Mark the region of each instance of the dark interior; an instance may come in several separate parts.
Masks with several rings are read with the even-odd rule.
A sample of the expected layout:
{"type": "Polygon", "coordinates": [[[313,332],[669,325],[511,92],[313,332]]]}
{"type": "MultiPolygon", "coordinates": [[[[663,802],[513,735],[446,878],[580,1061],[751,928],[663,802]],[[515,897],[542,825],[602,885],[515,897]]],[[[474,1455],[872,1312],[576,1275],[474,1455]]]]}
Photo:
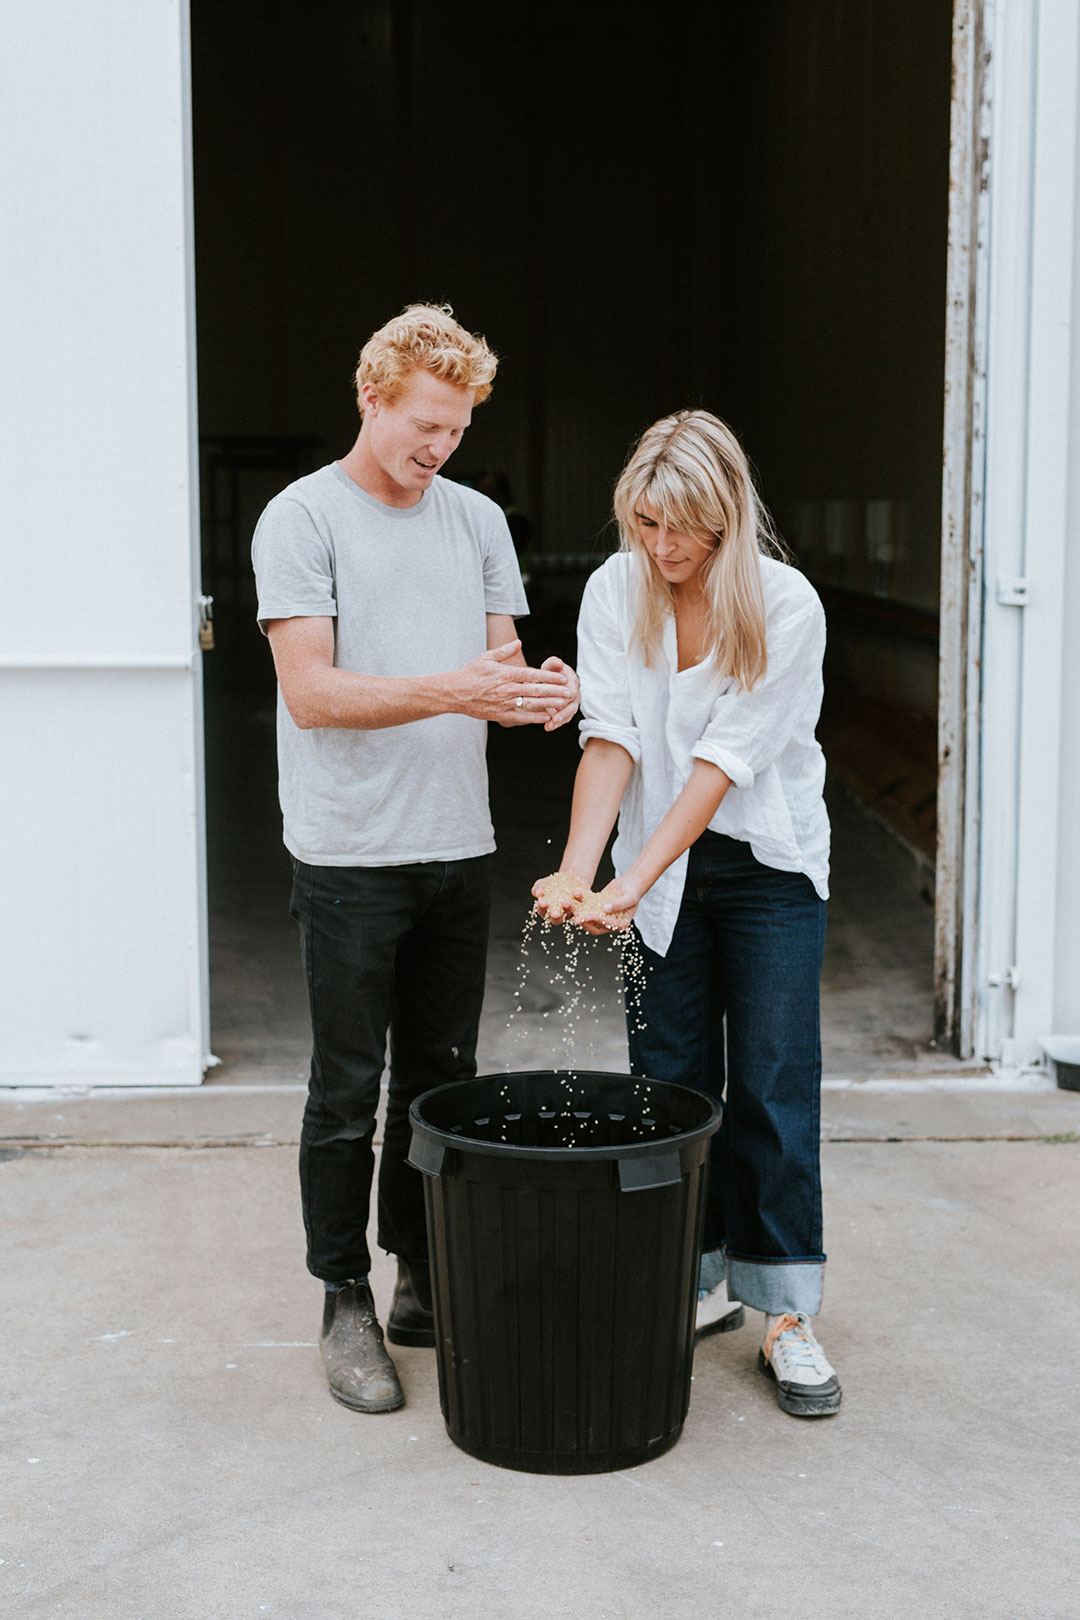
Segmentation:
{"type": "MultiPolygon", "coordinates": [[[[497,491],[510,509],[534,614],[522,629],[528,656],[573,655],[574,614],[585,577],[610,548],[609,495],[630,445],[649,422],[677,407],[702,404],[729,420],[743,440],[783,538],[826,602],[830,633],[823,737],[833,793],[869,810],[928,899],[932,894],[951,23],[950,0],[773,0],[769,5],[691,0],[637,13],[605,5],[465,3],[451,9],[422,0],[318,0],[306,6],[192,0],[199,388],[205,589],[215,597],[217,647],[206,661],[211,863],[224,874],[243,784],[272,774],[272,665],[255,624],[249,536],[264,501],[295,476],[345,452],[358,427],[350,380],[361,342],[412,299],[445,301],[502,356],[498,381],[447,472],[497,491]]],[[[279,835],[271,788],[264,831],[243,811],[245,850],[279,835]]],[[[513,737],[491,745],[496,811],[517,788],[499,777],[513,737]]],[[[577,749],[568,736],[546,756],[568,781],[577,749]]]]}

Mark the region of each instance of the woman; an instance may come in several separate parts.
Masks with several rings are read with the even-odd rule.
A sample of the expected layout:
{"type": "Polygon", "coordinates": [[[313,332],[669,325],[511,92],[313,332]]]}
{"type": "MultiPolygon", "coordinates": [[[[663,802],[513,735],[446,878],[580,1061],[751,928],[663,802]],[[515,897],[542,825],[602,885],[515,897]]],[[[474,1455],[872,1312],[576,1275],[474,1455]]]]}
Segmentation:
{"type": "Polygon", "coordinates": [[[575,918],[592,934],[635,924],[643,945],[647,983],[628,1027],[632,1073],[691,1086],[726,1101],[721,1129],[713,1141],[698,1316],[698,1334],[741,1326],[744,1301],[766,1316],[759,1365],[775,1381],[780,1406],[796,1416],[828,1416],[841,1404],[840,1384],[810,1325],[821,1304],[823,1272],[819,1154],[819,981],[825,931],[829,830],[823,799],[824,761],[814,735],[821,699],[825,620],[818,597],[804,577],[782,561],[740,445],[727,425],[698,409],[666,417],[643,434],[618,483],[614,502],[621,547],[586,584],[579,624],[583,754],[576,777],[569,836],[549,902],[543,878],[533,888],[538,910],[554,923],[575,918]],[[589,890],[616,818],[615,877],[598,898],[589,890]]]}

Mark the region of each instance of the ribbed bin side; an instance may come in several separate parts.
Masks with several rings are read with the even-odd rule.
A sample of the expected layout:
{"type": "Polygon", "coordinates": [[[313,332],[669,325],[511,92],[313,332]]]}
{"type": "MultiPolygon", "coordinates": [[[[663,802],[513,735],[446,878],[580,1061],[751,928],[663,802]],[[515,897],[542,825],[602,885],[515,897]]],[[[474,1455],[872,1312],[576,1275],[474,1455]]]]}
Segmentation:
{"type": "Polygon", "coordinates": [[[425,1181],[432,1255],[440,1397],[448,1432],[460,1448],[488,1462],[543,1473],[587,1473],[631,1466],[667,1450],[678,1439],[689,1404],[695,1301],[708,1143],[699,1141],[680,1150],[681,1181],[664,1186],[621,1192],[616,1162],[578,1163],[573,1174],[531,1159],[502,1159],[455,1146],[443,1174],[425,1181]]]}

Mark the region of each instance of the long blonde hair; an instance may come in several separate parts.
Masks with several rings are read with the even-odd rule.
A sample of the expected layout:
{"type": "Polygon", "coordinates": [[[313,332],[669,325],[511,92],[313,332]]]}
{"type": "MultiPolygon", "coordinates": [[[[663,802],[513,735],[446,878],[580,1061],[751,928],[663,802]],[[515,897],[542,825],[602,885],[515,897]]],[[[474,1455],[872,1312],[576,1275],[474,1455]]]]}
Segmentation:
{"type": "Polygon", "coordinates": [[[705,655],[715,660],[720,675],[732,676],[748,691],[765,676],[767,664],[765,608],[759,556],[783,553],[766,512],[757,494],[747,459],[733,431],[720,419],[705,410],[682,410],[655,423],[642,435],[617,483],[613,502],[622,550],[633,556],[635,582],[633,640],[648,666],[658,659],[666,617],[674,608],[673,588],[659,573],[645,547],[635,514],[643,506],[667,527],[717,542],[698,576],[708,604],[705,655]]]}

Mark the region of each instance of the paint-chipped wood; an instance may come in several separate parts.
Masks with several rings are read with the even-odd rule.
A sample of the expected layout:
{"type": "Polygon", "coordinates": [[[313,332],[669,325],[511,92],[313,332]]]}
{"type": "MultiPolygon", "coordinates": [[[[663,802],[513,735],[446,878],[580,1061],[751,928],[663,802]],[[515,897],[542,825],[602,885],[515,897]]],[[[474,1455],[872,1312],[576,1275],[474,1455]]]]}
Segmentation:
{"type": "Polygon", "coordinates": [[[987,129],[988,60],[984,0],[956,0],[954,27],[943,462],[942,539],[935,957],[935,1034],[939,1044],[966,1058],[972,1051],[974,1019],[973,949],[975,924],[978,812],[976,740],[979,722],[978,638],[981,577],[982,479],[985,368],[983,350],[986,198],[990,159],[987,129]]]}

